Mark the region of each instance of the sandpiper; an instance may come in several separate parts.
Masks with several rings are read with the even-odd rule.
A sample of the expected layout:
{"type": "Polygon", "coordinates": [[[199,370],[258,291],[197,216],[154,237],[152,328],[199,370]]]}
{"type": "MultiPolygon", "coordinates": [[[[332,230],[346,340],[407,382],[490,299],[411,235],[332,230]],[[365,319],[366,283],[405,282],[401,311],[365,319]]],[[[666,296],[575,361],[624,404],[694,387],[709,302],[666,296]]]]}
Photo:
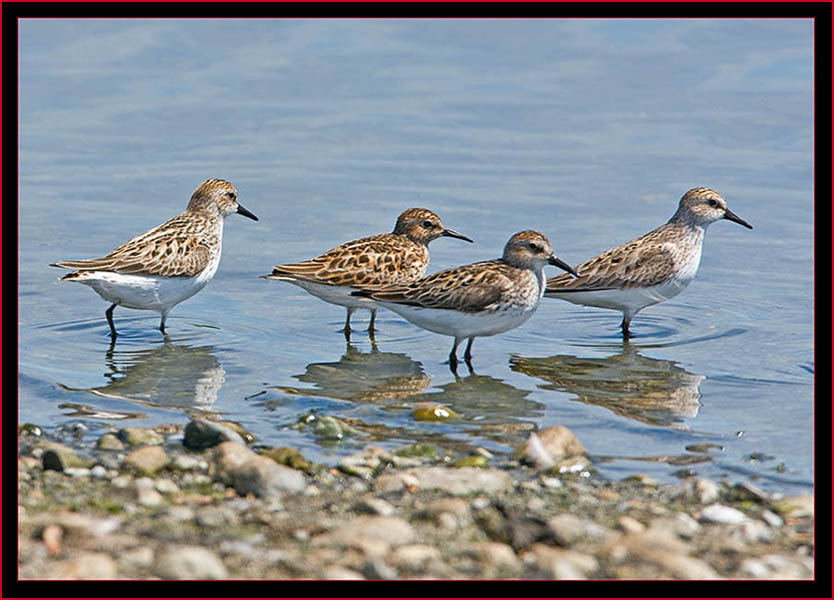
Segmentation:
{"type": "Polygon", "coordinates": [[[117,333],[113,321],[113,311],[116,306],[160,312],[161,318],[159,330],[164,334],[167,316],[173,307],[200,291],[213,277],[220,261],[224,218],[235,212],[257,221],[257,217],[239,204],[235,187],[227,181],[220,179],[207,179],[196,188],[185,211],[162,224],[128,241],[101,258],[61,261],[49,266],[77,269],[65,275],[60,279],[79,282],[91,287],[105,300],[112,303],[105,313],[110,329],[111,339],[115,340],[117,333]]]}
{"type": "Polygon", "coordinates": [[[351,292],[359,286],[407,283],[420,277],[425,273],[429,260],[428,244],[439,237],[446,236],[472,242],[468,237],[445,227],[435,212],[422,208],[413,208],[403,211],[398,218],[393,232],[371,236],[344,243],[312,259],[298,263],[275,266],[271,274],[261,277],[287,281],[302,288],[311,294],[329,303],[346,307],[347,315],[343,332],[349,338],[351,314],[358,308],[371,310],[371,318],[368,330],[373,337],[375,318],[378,306],[368,299],[352,296],[351,292]]]}
{"type": "Polygon", "coordinates": [[[751,225],[728,208],[725,200],[715,189],[696,187],[686,192],[680,200],[678,209],[668,222],[639,238],[610,249],[578,266],[577,270],[582,278],[575,279],[562,275],[548,279],[545,296],[569,301],[573,303],[617,310],[623,312],[622,333],[626,339],[631,335],[629,327],[632,319],[643,308],[670,299],[683,291],[696,275],[700,260],[705,230],[713,222],[726,218],[752,230],[751,225]]]}
{"type": "Polygon", "coordinates": [[[356,296],[367,296],[400,315],[415,325],[437,333],[454,337],[454,341],[449,357],[450,368],[454,371],[458,363],[456,352],[461,341],[468,340],[464,355],[467,364],[471,369],[471,349],[474,338],[494,335],[505,332],[521,325],[531,317],[540,303],[544,289],[543,267],[547,264],[557,266],[576,276],[574,269],[553,254],[552,246],[546,237],[538,231],[527,230],[515,234],[508,240],[501,258],[485,261],[437,272],[408,284],[370,288],[353,292],[356,296]]]}

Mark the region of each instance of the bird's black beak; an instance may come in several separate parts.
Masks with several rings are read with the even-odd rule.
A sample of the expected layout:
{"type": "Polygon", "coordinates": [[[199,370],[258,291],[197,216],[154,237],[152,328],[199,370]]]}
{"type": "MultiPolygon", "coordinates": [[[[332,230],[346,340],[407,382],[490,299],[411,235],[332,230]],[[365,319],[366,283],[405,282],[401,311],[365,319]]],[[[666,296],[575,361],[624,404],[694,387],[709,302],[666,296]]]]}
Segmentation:
{"type": "Polygon", "coordinates": [[[554,255],[552,253],[548,260],[548,263],[554,266],[556,266],[566,271],[578,279],[580,277],[578,273],[569,265],[554,255]]]}
{"type": "Polygon", "coordinates": [[[242,206],[242,205],[238,204],[237,213],[249,218],[255,221],[259,221],[258,217],[242,206]]]}
{"type": "Polygon", "coordinates": [[[441,235],[443,236],[457,238],[474,244],[473,240],[468,237],[453,230],[449,229],[444,229],[441,235]]]}
{"type": "Polygon", "coordinates": [[[724,218],[735,222],[749,229],[753,229],[752,225],[751,225],[743,219],[738,216],[729,209],[725,209],[725,214],[724,218]]]}

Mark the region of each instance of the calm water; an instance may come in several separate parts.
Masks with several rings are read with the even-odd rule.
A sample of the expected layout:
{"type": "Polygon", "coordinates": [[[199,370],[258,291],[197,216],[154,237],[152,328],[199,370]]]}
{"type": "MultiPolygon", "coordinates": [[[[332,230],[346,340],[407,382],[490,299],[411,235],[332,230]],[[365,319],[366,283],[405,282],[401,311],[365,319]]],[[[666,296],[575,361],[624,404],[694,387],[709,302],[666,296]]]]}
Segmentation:
{"type": "Polygon", "coordinates": [[[603,476],[617,479],[639,471],[669,482],[683,468],[714,479],[751,480],[768,489],[800,494],[813,489],[813,346],[812,23],[807,20],[515,20],[511,21],[267,20],[26,20],[20,24],[20,98],[19,419],[53,428],[83,421],[90,444],[108,427],[179,422],[205,410],[239,422],[269,445],[296,445],[310,458],[331,464],[371,442],[390,447],[425,439],[458,453],[480,446],[502,456],[535,428],[564,423],[588,446],[603,476]],[[476,239],[475,245],[445,238],[432,243],[430,271],[498,256],[511,233],[532,227],[548,234],[559,256],[572,264],[650,230],[670,218],[683,191],[698,184],[717,188],[754,231],[724,220],[709,228],[698,277],[681,296],[638,314],[628,346],[617,335],[621,314],[547,299],[524,327],[474,343],[474,374],[462,366],[457,379],[444,364],[452,339],[417,329],[389,311],[379,311],[375,347],[364,332],[368,313],[356,313],[351,346],[340,333],[345,310],[316,300],[294,286],[257,278],[275,264],[306,259],[349,239],[391,230],[399,212],[414,205],[435,209],[447,225],[476,239]],[[104,301],[84,286],[59,281],[53,260],[97,256],[183,210],[195,186],[208,177],[225,177],[237,186],[242,204],[261,218],[257,223],[233,215],[226,222],[223,262],[209,287],[174,309],[168,320],[169,340],[163,343],[155,313],[117,309],[118,343],[110,348],[104,301]],[[311,411],[347,419],[357,431],[338,445],[293,426],[311,411]],[[423,400],[443,403],[463,415],[461,422],[442,424],[415,421],[410,411],[423,400]],[[688,451],[694,444],[712,444],[706,452],[688,451]]]}

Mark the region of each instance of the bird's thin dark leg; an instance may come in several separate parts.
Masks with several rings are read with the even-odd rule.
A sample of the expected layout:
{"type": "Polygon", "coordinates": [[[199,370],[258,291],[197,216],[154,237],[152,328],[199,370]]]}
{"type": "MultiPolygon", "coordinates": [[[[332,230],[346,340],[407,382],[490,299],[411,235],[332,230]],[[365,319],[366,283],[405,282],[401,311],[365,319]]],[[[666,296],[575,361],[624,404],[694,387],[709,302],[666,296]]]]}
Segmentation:
{"type": "Polygon", "coordinates": [[[450,368],[453,374],[456,374],[456,372],[458,361],[456,354],[457,348],[460,342],[459,338],[455,338],[451,351],[448,358],[449,362],[450,368]]]}
{"type": "Polygon", "coordinates": [[[159,329],[163,335],[167,335],[166,334],[165,326],[167,318],[167,314],[163,313],[161,315],[161,319],[159,329]]]}
{"type": "Polygon", "coordinates": [[[375,331],[375,319],[376,317],[377,309],[372,309],[371,312],[371,316],[370,323],[368,329],[369,334],[370,334],[372,338],[375,331]]]}
{"type": "Polygon", "coordinates": [[[343,331],[347,340],[349,341],[351,332],[350,321],[351,316],[354,311],[354,308],[347,308],[347,315],[345,325],[343,331]]]}
{"type": "Polygon", "coordinates": [[[471,350],[474,339],[474,337],[468,339],[469,340],[465,350],[464,357],[467,364],[471,370],[471,363],[470,365],[471,357],[471,350]]]}
{"type": "Polygon", "coordinates": [[[115,341],[117,334],[114,324],[113,319],[113,312],[117,304],[113,303],[105,312],[108,324],[109,324],[111,335],[111,340],[115,341]]]}
{"type": "Polygon", "coordinates": [[[631,321],[631,317],[625,315],[621,324],[622,334],[625,339],[631,338],[631,333],[629,328],[631,321]]]}

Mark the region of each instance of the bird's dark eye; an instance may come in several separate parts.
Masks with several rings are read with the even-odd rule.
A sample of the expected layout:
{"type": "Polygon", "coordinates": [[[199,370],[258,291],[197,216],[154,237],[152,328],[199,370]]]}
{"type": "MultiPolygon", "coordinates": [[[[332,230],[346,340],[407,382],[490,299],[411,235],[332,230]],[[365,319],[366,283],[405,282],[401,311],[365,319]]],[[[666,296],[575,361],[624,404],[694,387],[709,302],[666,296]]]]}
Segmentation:
{"type": "Polygon", "coordinates": [[[428,229],[432,229],[434,227],[434,223],[433,222],[429,220],[425,220],[422,224],[424,228],[428,229]]]}
{"type": "Polygon", "coordinates": [[[711,198],[711,199],[708,200],[708,204],[712,207],[717,207],[718,205],[718,204],[717,200],[711,198]]]}
{"type": "Polygon", "coordinates": [[[231,199],[234,200],[236,199],[236,194],[233,192],[230,191],[225,193],[226,196],[231,199]]]}
{"type": "Polygon", "coordinates": [[[529,248],[534,251],[538,251],[540,250],[539,246],[535,243],[533,242],[529,242],[528,245],[529,248]]]}

